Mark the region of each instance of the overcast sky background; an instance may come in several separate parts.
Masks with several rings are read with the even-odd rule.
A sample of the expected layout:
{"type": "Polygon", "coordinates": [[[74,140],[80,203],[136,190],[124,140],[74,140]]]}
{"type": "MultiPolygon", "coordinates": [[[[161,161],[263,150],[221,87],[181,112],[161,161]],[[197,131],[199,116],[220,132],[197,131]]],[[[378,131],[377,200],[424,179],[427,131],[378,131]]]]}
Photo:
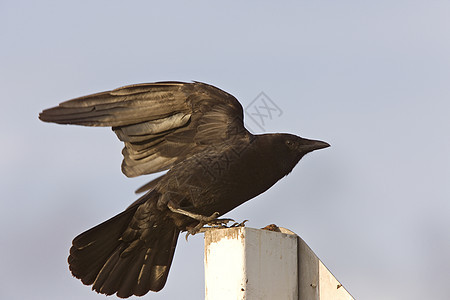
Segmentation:
{"type": "MultiPolygon", "coordinates": [[[[1,180],[0,299],[104,299],[72,277],[66,262],[71,240],[78,234],[120,212],[136,199],[134,190],[154,177],[127,179],[120,171],[122,145],[110,129],[55,125],[40,122],[37,117],[40,111],[68,99],[129,84],[164,80],[201,81],[210,83],[232,93],[246,108],[263,91],[282,111],[266,121],[262,129],[247,116],[246,122],[253,132],[288,132],[329,142],[333,147],[307,155],[292,172],[267,192],[226,215],[237,220],[249,219],[248,226],[257,228],[272,223],[291,229],[302,237],[356,299],[448,299],[450,268],[450,1],[444,1],[262,1],[231,2],[191,1],[166,2],[136,1],[35,1],[1,0],[0,5],[0,84],[1,88],[0,133],[2,140],[0,164],[1,180]]],[[[180,238],[167,284],[161,292],[147,294],[144,299],[200,299],[204,298],[203,235],[197,235],[186,241],[180,238]]]]}

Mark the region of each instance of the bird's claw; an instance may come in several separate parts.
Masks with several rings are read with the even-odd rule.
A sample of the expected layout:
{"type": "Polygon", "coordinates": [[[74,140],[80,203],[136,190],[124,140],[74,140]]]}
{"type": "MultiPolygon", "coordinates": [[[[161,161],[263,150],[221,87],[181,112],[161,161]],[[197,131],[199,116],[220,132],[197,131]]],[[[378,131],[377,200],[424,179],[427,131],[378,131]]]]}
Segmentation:
{"type": "Polygon", "coordinates": [[[227,221],[229,220],[234,221],[230,219],[217,219],[217,217],[221,214],[218,212],[214,212],[212,215],[208,216],[201,216],[201,218],[196,218],[200,222],[194,227],[187,228],[186,239],[187,241],[189,235],[194,235],[199,232],[203,232],[200,230],[202,229],[204,225],[223,223],[222,221],[224,220],[226,221],[225,225],[226,224],[231,221],[227,221]]]}
{"type": "Polygon", "coordinates": [[[236,222],[232,219],[226,218],[222,219],[216,219],[211,221],[204,225],[208,225],[215,228],[224,228],[228,227],[228,223],[231,222],[236,222]]]}
{"type": "Polygon", "coordinates": [[[197,233],[203,233],[210,230],[215,229],[230,228],[245,227],[245,223],[249,220],[245,220],[241,222],[240,223],[236,222],[232,219],[226,218],[228,219],[215,219],[210,221],[206,223],[201,222],[194,227],[188,228],[187,231],[185,239],[188,240],[188,236],[190,235],[194,235],[197,233]],[[232,225],[228,226],[229,221],[230,222],[234,222],[232,225]],[[203,225],[209,225],[209,227],[205,226],[203,225]]]}
{"type": "Polygon", "coordinates": [[[239,227],[245,227],[245,223],[249,221],[250,220],[245,220],[241,222],[240,223],[236,222],[230,226],[230,228],[239,227]]]}

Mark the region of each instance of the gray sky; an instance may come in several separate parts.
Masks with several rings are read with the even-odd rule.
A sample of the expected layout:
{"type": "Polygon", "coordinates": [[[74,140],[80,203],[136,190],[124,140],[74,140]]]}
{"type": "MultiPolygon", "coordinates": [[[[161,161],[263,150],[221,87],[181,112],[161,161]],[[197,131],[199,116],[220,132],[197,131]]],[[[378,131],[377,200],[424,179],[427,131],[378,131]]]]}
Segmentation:
{"type": "MultiPolygon", "coordinates": [[[[283,112],[266,119],[262,129],[248,117],[246,123],[255,132],[287,132],[327,141],[333,147],[307,155],[292,172],[267,192],[226,215],[237,220],[249,219],[248,227],[260,227],[273,223],[291,229],[301,236],[353,295],[359,299],[447,299],[450,274],[450,33],[450,1],[287,1],[283,4],[272,1],[256,1],[217,3],[206,1],[153,2],[147,1],[80,1],[76,2],[3,0],[0,4],[0,80],[3,108],[0,112],[0,134],[3,142],[0,158],[1,186],[0,299],[104,299],[70,276],[66,261],[71,241],[76,235],[118,213],[137,198],[133,191],[153,176],[128,180],[120,171],[122,145],[110,129],[55,125],[40,122],[37,118],[39,112],[64,100],[129,84],[164,80],[203,81],[231,92],[246,108],[263,91],[283,112]]],[[[147,299],[201,299],[203,295],[203,236],[199,235],[179,242],[167,284],[161,292],[147,294],[147,299]]]]}

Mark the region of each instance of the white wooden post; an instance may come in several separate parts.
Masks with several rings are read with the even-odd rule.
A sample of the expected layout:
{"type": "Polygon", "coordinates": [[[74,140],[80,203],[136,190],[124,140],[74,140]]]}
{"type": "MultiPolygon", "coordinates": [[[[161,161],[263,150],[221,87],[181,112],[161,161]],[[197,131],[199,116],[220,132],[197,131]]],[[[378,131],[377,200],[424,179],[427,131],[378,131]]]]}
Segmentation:
{"type": "Polygon", "coordinates": [[[294,234],[289,234],[245,227],[210,230],[205,233],[205,299],[209,300],[232,299],[244,299],[248,300],[265,299],[333,300],[354,299],[334,277],[306,244],[303,240],[294,234]]]}

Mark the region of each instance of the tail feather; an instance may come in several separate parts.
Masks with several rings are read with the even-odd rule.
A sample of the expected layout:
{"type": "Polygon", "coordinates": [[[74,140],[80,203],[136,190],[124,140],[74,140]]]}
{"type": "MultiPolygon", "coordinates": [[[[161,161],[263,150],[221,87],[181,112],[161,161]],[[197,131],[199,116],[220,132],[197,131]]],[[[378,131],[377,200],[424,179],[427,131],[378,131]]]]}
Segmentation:
{"type": "Polygon", "coordinates": [[[126,298],[132,295],[145,295],[149,290],[158,291],[165,285],[177,242],[179,231],[172,222],[168,222],[165,218],[152,210],[146,212],[151,218],[154,225],[150,228],[135,228],[130,231],[136,233],[131,240],[127,234],[138,219],[141,225],[145,225],[139,212],[145,209],[153,209],[153,205],[147,205],[145,197],[141,201],[136,203],[120,214],[81,234],[74,239],[68,260],[70,269],[73,275],[81,280],[85,285],[92,285],[93,290],[108,295],[116,293],[118,297],[126,298]],[[142,203],[146,207],[138,210],[142,203]]]}

